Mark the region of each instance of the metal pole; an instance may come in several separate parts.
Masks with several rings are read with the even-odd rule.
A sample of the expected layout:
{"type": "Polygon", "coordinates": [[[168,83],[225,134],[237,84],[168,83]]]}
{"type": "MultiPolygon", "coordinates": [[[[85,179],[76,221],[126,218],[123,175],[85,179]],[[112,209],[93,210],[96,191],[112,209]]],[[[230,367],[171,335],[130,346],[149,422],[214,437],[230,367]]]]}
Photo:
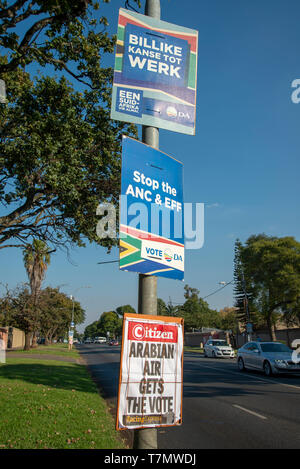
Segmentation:
{"type": "MultiPolygon", "coordinates": [[[[138,308],[138,314],[157,315],[157,277],[139,274],[139,285],[138,308]]],[[[157,449],[157,428],[146,428],[148,429],[134,430],[134,441],[133,445],[134,449],[157,449]]],[[[154,127],[143,126],[142,131],[142,141],[152,147],[158,149],[159,147],[159,129],[154,127]]],[[[160,19],[160,0],[146,0],[145,9],[145,15],[158,19],[160,19]]]]}

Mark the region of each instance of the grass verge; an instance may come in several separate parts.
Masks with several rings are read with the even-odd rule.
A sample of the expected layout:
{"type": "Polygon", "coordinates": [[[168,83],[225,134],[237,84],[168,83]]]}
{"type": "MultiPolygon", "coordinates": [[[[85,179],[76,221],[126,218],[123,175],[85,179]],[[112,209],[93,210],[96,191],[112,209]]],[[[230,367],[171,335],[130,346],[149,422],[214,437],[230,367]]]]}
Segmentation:
{"type": "Polygon", "coordinates": [[[99,394],[84,365],[62,361],[47,361],[46,357],[42,360],[19,358],[8,358],[6,364],[0,364],[0,448],[29,449],[92,449],[99,448],[110,449],[125,448],[125,444],[114,428],[114,421],[107,408],[105,401],[99,394]]]}
{"type": "Polygon", "coordinates": [[[198,346],[184,346],[184,352],[194,352],[202,354],[204,353],[204,350],[202,349],[198,346]]]}
{"type": "Polygon", "coordinates": [[[14,354],[29,354],[36,355],[34,354],[48,355],[46,354],[51,355],[66,356],[74,358],[79,358],[80,355],[74,346],[73,347],[71,351],[68,350],[68,344],[53,344],[49,345],[39,345],[38,347],[28,350],[30,351],[20,350],[16,350],[10,351],[8,352],[9,356],[13,358],[14,354]]]}

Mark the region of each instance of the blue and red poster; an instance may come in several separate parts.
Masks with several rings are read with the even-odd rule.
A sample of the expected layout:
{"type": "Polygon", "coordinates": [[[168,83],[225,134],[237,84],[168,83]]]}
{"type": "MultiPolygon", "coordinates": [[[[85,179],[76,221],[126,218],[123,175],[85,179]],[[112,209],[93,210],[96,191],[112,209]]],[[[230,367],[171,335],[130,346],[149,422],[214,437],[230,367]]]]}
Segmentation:
{"type": "Polygon", "coordinates": [[[183,181],[183,167],[182,163],[158,150],[131,138],[124,136],[122,150],[122,170],[121,193],[120,226],[120,269],[145,274],[183,280],[184,276],[183,181]]]}
{"type": "Polygon", "coordinates": [[[195,135],[196,86],[198,31],[178,26],[124,9],[120,9],[119,16],[112,101],[111,118],[113,119],[162,128],[191,135],[195,135]]]}

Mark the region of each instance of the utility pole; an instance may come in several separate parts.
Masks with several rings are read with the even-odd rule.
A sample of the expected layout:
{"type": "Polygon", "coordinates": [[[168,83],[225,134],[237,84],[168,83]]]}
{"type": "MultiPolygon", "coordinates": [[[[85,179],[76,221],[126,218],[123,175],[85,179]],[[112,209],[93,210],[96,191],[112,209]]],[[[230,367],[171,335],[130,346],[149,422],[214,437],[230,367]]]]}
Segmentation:
{"type": "MultiPolygon", "coordinates": [[[[138,312],[140,314],[157,315],[157,276],[150,276],[139,274],[138,312]]],[[[134,430],[134,441],[133,445],[134,449],[157,449],[157,428],[147,428],[145,429],[134,430]]],[[[154,127],[142,126],[142,142],[156,149],[159,149],[159,129],[154,127]]],[[[145,15],[150,16],[156,19],[160,19],[161,12],[160,7],[160,0],[146,0],[145,7],[145,15]]]]}

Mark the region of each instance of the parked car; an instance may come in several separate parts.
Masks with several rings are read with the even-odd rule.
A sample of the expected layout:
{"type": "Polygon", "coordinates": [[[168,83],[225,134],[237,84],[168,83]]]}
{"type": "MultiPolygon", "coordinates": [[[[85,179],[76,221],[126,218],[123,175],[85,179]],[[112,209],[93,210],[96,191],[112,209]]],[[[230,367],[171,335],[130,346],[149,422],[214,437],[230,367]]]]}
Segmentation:
{"type": "Polygon", "coordinates": [[[280,373],[300,373],[300,363],[295,363],[292,359],[293,350],[279,342],[249,342],[239,349],[238,348],[237,359],[238,367],[240,371],[247,369],[253,369],[263,371],[266,376],[276,375],[280,373]]]}
{"type": "Polygon", "coordinates": [[[225,340],[217,339],[209,339],[204,346],[204,357],[223,358],[234,358],[235,354],[233,349],[225,340]]]}

